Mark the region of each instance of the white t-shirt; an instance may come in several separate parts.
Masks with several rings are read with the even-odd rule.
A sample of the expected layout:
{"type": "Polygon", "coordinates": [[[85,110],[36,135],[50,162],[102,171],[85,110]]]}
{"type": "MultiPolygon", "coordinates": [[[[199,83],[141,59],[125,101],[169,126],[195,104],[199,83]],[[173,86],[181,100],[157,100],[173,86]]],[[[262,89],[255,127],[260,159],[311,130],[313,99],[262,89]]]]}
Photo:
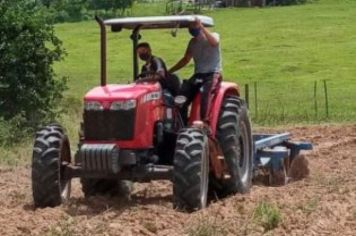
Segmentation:
{"type": "MultiPolygon", "coordinates": [[[[206,38],[192,38],[188,45],[188,51],[192,56],[194,61],[195,67],[195,73],[204,73],[221,72],[222,68],[221,63],[220,48],[220,44],[214,47],[210,45],[206,38]]],[[[211,33],[216,38],[219,43],[220,41],[220,37],[218,33],[211,33]]]]}

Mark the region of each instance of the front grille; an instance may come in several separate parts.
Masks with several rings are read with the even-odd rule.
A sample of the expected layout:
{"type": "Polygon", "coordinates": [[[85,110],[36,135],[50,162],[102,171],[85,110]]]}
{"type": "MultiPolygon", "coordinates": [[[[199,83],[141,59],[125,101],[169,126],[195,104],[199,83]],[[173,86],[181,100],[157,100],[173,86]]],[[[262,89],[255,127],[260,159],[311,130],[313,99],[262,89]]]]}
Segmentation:
{"type": "Polygon", "coordinates": [[[92,172],[106,174],[117,174],[119,171],[119,150],[115,144],[83,144],[79,150],[79,154],[82,170],[86,172],[92,172]]]}
{"type": "Polygon", "coordinates": [[[134,133],[135,113],[135,109],[131,110],[127,110],[113,111],[109,110],[99,111],[84,111],[84,134],[86,140],[129,140],[133,139],[134,133]]]}

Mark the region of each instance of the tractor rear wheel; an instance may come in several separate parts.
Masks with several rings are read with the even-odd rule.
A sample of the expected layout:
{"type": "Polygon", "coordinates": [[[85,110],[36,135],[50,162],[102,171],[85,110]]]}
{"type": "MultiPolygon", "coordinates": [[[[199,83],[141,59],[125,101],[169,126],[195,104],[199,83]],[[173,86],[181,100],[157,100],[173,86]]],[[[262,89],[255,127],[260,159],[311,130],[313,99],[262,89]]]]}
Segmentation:
{"type": "Polygon", "coordinates": [[[218,122],[217,133],[217,138],[220,144],[225,160],[228,169],[229,177],[223,180],[218,180],[214,179],[214,189],[217,195],[221,197],[236,193],[244,193],[248,192],[252,184],[253,160],[253,152],[251,124],[248,114],[248,110],[245,101],[236,96],[227,96],[224,100],[221,109],[218,122]]]}
{"type": "Polygon", "coordinates": [[[207,204],[207,200],[209,180],[209,156],[208,139],[206,134],[202,130],[194,128],[189,128],[182,130],[178,136],[174,158],[173,190],[173,200],[174,208],[181,210],[192,211],[205,208],[207,204]]]}
{"type": "Polygon", "coordinates": [[[35,207],[54,207],[59,205],[64,201],[69,198],[71,182],[69,179],[65,179],[64,173],[65,165],[71,162],[70,144],[68,138],[65,134],[61,126],[53,124],[54,125],[48,125],[37,132],[34,144],[32,160],[32,188],[35,207]]]}
{"type": "Polygon", "coordinates": [[[130,194],[131,194],[133,188],[133,184],[132,181],[125,180],[107,179],[82,178],[81,177],[82,190],[83,192],[85,197],[87,197],[99,195],[105,195],[118,196],[122,197],[126,199],[130,198],[130,194]]]}

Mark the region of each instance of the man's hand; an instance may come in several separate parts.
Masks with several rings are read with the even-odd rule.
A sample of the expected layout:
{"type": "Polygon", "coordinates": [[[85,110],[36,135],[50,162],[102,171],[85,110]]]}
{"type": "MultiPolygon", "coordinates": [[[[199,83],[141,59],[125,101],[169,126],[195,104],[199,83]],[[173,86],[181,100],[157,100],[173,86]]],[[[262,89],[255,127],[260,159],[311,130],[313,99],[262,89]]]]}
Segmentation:
{"type": "Polygon", "coordinates": [[[201,21],[198,17],[195,17],[195,24],[197,28],[201,29],[205,28],[204,27],[201,21]]]}
{"type": "Polygon", "coordinates": [[[136,79],[136,83],[153,82],[157,82],[161,80],[162,79],[163,79],[159,73],[153,72],[147,72],[149,73],[144,73],[139,75],[137,81],[136,79]]]}
{"type": "Polygon", "coordinates": [[[207,28],[205,28],[201,21],[197,16],[195,19],[195,26],[200,29],[201,29],[201,30],[207,39],[210,45],[214,47],[218,46],[219,44],[219,43],[218,39],[215,38],[207,28]]]}

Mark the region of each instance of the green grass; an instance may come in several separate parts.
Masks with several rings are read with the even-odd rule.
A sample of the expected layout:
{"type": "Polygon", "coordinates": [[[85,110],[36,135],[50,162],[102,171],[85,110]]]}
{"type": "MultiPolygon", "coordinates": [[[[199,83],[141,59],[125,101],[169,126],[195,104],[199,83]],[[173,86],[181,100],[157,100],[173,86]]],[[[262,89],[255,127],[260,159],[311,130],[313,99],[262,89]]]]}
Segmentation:
{"type": "Polygon", "coordinates": [[[256,223],[260,224],[265,230],[266,231],[272,230],[278,226],[282,219],[282,217],[279,208],[274,205],[267,202],[263,202],[259,203],[254,212],[253,219],[254,219],[256,223]]]}
{"type": "MultiPolygon", "coordinates": [[[[356,92],[356,59],[356,1],[321,0],[313,3],[299,6],[244,9],[221,9],[206,13],[215,19],[216,26],[214,30],[221,34],[224,75],[225,80],[237,82],[243,87],[245,83],[250,83],[250,107],[253,119],[258,124],[280,124],[327,121],[354,121],[356,116],[356,92]],[[322,80],[327,80],[329,93],[329,118],[326,117],[324,94],[322,80]],[[318,81],[317,99],[318,109],[317,115],[314,109],[314,81],[318,81]],[[258,86],[258,109],[256,115],[253,86],[254,81],[258,86]]],[[[95,21],[56,25],[56,32],[63,41],[68,54],[66,60],[55,66],[57,73],[69,77],[69,90],[66,96],[81,99],[85,92],[99,83],[99,31],[95,21]]],[[[132,47],[128,31],[114,34],[108,33],[108,74],[110,83],[125,83],[132,79],[132,47]]],[[[176,38],[172,37],[169,30],[142,31],[143,40],[151,43],[155,54],[164,58],[169,66],[173,65],[183,54],[190,37],[185,30],[180,30],[176,38]]],[[[133,14],[146,15],[164,14],[164,7],[158,8],[157,4],[150,5],[146,4],[134,6],[133,14]]],[[[178,73],[182,78],[188,78],[193,69],[192,64],[178,73]]]]}

